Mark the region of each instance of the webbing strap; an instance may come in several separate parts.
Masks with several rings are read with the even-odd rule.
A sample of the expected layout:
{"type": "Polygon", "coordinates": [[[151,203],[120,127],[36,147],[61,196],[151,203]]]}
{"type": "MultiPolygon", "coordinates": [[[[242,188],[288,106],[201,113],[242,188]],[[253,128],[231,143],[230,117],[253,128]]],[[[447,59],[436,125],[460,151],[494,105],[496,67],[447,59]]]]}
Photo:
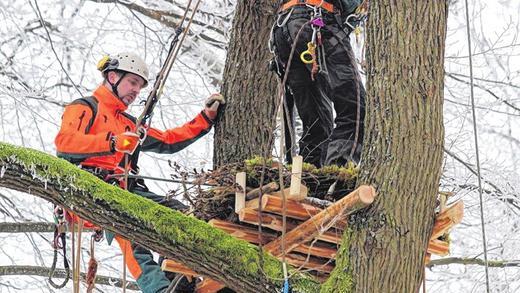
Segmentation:
{"type": "Polygon", "coordinates": [[[294,6],[299,5],[310,5],[320,7],[331,13],[334,13],[335,8],[333,4],[330,3],[323,0],[291,0],[282,5],[281,10],[282,11],[284,11],[294,6]]]}

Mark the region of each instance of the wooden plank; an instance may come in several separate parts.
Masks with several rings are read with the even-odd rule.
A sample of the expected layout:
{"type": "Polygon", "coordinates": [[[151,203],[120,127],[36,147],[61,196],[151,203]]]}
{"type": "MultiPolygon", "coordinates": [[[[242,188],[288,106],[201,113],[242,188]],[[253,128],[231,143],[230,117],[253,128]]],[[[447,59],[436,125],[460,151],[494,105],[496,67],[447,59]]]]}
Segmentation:
{"type": "Polygon", "coordinates": [[[285,234],[285,237],[280,237],[263,247],[275,256],[281,256],[284,252],[282,249],[282,241],[285,241],[285,253],[292,251],[296,247],[314,238],[323,226],[326,230],[331,227],[334,220],[345,215],[356,211],[369,205],[374,201],[376,194],[374,187],[363,185],[352,192],[332,205],[285,234]]]}
{"type": "MultiPolygon", "coordinates": [[[[213,219],[208,222],[208,224],[225,232],[236,238],[244,240],[250,243],[256,244],[260,244],[260,239],[258,230],[253,228],[247,227],[240,225],[217,219],[213,219]]],[[[262,245],[268,243],[277,238],[276,234],[263,231],[261,239],[262,239],[262,245]]]]}
{"type": "MultiPolygon", "coordinates": [[[[170,259],[167,259],[163,261],[161,268],[164,271],[166,271],[183,274],[189,277],[194,277],[198,276],[198,274],[185,266],[170,259]]],[[[195,292],[200,293],[211,293],[216,292],[221,289],[225,287],[225,285],[211,279],[206,278],[204,281],[197,285],[195,292]]]]}
{"type": "Polygon", "coordinates": [[[245,207],[246,189],[246,173],[244,172],[240,172],[236,174],[236,184],[238,187],[236,188],[235,197],[235,212],[237,213],[242,209],[245,207]]]}
{"type": "Polygon", "coordinates": [[[314,243],[305,243],[298,245],[300,246],[295,247],[293,251],[301,253],[305,255],[309,255],[317,257],[325,258],[330,259],[334,259],[337,253],[337,249],[336,248],[332,248],[328,245],[325,245],[318,242],[314,243]]]}
{"type": "MultiPolygon", "coordinates": [[[[300,186],[300,190],[298,194],[291,195],[291,188],[285,188],[283,191],[286,198],[287,199],[289,199],[297,201],[301,201],[307,198],[308,193],[308,189],[305,185],[301,184],[300,186]]],[[[279,191],[272,192],[268,195],[279,197],[282,198],[282,192],[281,190],[279,191]]]]}
{"type": "Polygon", "coordinates": [[[225,285],[211,279],[205,279],[200,283],[198,284],[195,290],[196,293],[213,293],[217,292],[225,287],[225,285]]]}
{"type": "Polygon", "coordinates": [[[454,226],[462,221],[463,216],[463,212],[464,206],[462,200],[460,200],[445,210],[436,217],[434,226],[432,234],[430,239],[436,239],[444,234],[454,226]]]}
{"type": "Polygon", "coordinates": [[[293,159],[291,174],[291,179],[289,192],[288,194],[284,192],[284,195],[289,195],[291,199],[298,200],[302,200],[307,196],[307,192],[305,187],[301,184],[302,172],[303,157],[299,155],[295,156],[293,159]],[[301,193],[302,185],[305,189],[305,193],[301,193]]]}
{"type": "Polygon", "coordinates": [[[173,260],[169,259],[165,259],[162,263],[160,268],[164,271],[172,272],[177,273],[191,277],[198,276],[199,274],[183,265],[173,260]]]}
{"type": "Polygon", "coordinates": [[[248,201],[259,197],[261,192],[263,194],[268,194],[275,191],[279,189],[279,185],[275,182],[271,182],[261,187],[263,188],[257,188],[250,191],[246,194],[246,200],[248,201]]]}
{"type": "MultiPolygon", "coordinates": [[[[161,269],[165,271],[177,273],[187,276],[190,278],[199,276],[199,274],[190,269],[183,265],[171,259],[167,259],[162,262],[161,269]]],[[[207,277],[204,281],[197,285],[195,292],[200,293],[211,293],[216,292],[226,286],[221,283],[208,278],[207,277]]]]}
{"type": "MultiPolygon", "coordinates": [[[[310,205],[301,203],[295,200],[287,199],[286,202],[287,209],[286,216],[292,218],[301,220],[305,220],[314,215],[318,214],[322,210],[310,205]]],[[[259,203],[258,199],[246,202],[246,207],[251,208],[258,210],[260,208],[265,212],[275,213],[281,215],[282,213],[282,206],[283,202],[281,197],[274,196],[270,195],[264,195],[262,198],[262,203],[259,203]]]]}
{"type": "MultiPolygon", "coordinates": [[[[283,228],[282,221],[282,217],[277,215],[262,213],[262,226],[276,231],[281,232],[283,228]]],[[[327,242],[335,244],[340,244],[341,242],[342,230],[332,228],[317,235],[316,239],[327,242]]],[[[258,211],[250,208],[245,208],[239,212],[239,221],[247,223],[257,225],[259,225],[260,221],[258,215],[258,211]]],[[[300,222],[298,221],[295,223],[291,221],[287,221],[286,224],[287,231],[294,229],[300,222]]]]}
{"type": "Polygon", "coordinates": [[[297,268],[301,267],[304,268],[309,269],[320,272],[329,273],[333,270],[334,266],[330,261],[323,261],[313,257],[309,257],[297,254],[291,253],[286,255],[286,259],[287,263],[297,268]]]}
{"type": "MultiPolygon", "coordinates": [[[[286,199],[286,217],[299,220],[306,220],[322,211],[322,209],[318,207],[291,199],[286,199]]],[[[262,197],[262,204],[259,203],[259,199],[255,199],[246,202],[246,208],[251,208],[257,210],[261,207],[263,212],[273,213],[275,214],[282,215],[283,207],[283,201],[281,197],[280,197],[267,194],[262,197]]],[[[347,221],[344,219],[338,219],[333,226],[343,231],[347,225],[347,221]]]]}
{"type": "Polygon", "coordinates": [[[449,243],[446,241],[444,241],[436,239],[431,239],[433,240],[430,240],[428,245],[427,252],[431,254],[435,254],[441,256],[445,256],[449,254],[449,243]]]}
{"type": "MultiPolygon", "coordinates": [[[[258,230],[253,228],[240,225],[217,219],[211,219],[208,223],[212,226],[221,230],[239,239],[241,239],[257,245],[260,243],[260,239],[258,230]]],[[[313,244],[303,244],[293,250],[302,253],[324,258],[334,258],[337,252],[337,250],[329,245],[325,245],[321,243],[315,243],[313,244]]],[[[278,235],[262,230],[262,244],[266,244],[276,239],[278,235]]],[[[340,240],[338,236],[338,241],[340,240]]]]}

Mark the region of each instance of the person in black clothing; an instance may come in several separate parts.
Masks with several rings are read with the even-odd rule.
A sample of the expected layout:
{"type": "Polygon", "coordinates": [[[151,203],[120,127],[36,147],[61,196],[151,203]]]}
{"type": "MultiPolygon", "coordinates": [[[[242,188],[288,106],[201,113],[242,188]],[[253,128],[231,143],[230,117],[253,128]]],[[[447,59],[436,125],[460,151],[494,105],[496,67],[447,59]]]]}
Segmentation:
{"type": "Polygon", "coordinates": [[[291,49],[295,44],[295,51],[290,64],[286,88],[288,89],[286,103],[292,108],[291,102],[294,101],[303,125],[303,133],[299,143],[300,153],[306,162],[311,163],[318,167],[325,165],[334,165],[342,166],[351,161],[358,163],[361,155],[365,109],[365,90],[360,77],[349,39],[351,27],[344,22],[360,3],[356,0],[330,0],[326,1],[316,0],[286,0],[281,3],[276,21],[274,25],[270,44],[275,56],[279,74],[284,72],[288,66],[291,49]],[[314,41],[316,53],[313,57],[309,43],[314,41]],[[307,50],[311,51],[304,56],[300,56],[307,50]],[[336,114],[335,120],[333,120],[333,107],[336,114]]]}

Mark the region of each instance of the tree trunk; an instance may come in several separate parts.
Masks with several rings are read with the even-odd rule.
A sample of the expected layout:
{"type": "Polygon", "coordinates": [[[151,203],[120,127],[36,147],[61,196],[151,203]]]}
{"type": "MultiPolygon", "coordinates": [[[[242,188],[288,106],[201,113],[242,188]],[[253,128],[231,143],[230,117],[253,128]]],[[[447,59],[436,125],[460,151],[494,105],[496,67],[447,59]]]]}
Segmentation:
{"type": "Polygon", "coordinates": [[[214,154],[214,166],[236,162],[255,156],[270,154],[272,147],[277,104],[276,93],[277,80],[274,74],[268,70],[268,63],[272,56],[268,49],[268,42],[270,35],[270,30],[274,20],[276,1],[268,0],[257,0],[253,1],[238,1],[233,22],[233,31],[229,46],[226,63],[224,71],[222,93],[227,99],[225,110],[215,127],[214,154]]]}
{"type": "MultiPolygon", "coordinates": [[[[14,147],[0,142],[0,186],[28,193],[45,199],[72,211],[84,219],[142,245],[162,255],[176,260],[202,275],[223,283],[237,292],[273,292],[282,287],[282,263],[266,253],[262,254],[263,266],[260,265],[260,256],[256,247],[228,235],[195,218],[187,216],[111,185],[105,183],[94,176],[65,161],[37,151],[14,147]]],[[[301,273],[293,275],[293,286],[302,292],[315,292],[318,287],[317,283],[301,273]]]]}
{"type": "Polygon", "coordinates": [[[446,1],[384,0],[370,1],[370,10],[367,27],[367,59],[368,63],[365,140],[359,184],[369,184],[376,187],[379,196],[367,212],[354,217],[350,231],[344,238],[341,252],[334,272],[322,291],[341,292],[417,292],[424,272],[424,257],[434,221],[434,208],[440,179],[444,136],[442,109],[443,101],[443,81],[447,7],[446,1]]]}

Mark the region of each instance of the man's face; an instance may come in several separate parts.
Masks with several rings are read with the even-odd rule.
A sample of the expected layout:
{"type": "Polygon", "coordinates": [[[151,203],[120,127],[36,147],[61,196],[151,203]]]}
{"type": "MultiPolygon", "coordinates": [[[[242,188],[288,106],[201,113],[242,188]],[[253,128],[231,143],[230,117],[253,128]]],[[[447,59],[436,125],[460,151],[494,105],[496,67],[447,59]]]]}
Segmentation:
{"type": "MultiPolygon", "coordinates": [[[[144,85],[145,81],[139,76],[135,74],[131,73],[126,73],[121,81],[118,86],[117,90],[120,98],[123,102],[127,106],[131,104],[136,99],[144,85]]],[[[117,83],[120,77],[116,72],[110,72],[108,77],[111,83],[113,84],[117,83]]]]}

